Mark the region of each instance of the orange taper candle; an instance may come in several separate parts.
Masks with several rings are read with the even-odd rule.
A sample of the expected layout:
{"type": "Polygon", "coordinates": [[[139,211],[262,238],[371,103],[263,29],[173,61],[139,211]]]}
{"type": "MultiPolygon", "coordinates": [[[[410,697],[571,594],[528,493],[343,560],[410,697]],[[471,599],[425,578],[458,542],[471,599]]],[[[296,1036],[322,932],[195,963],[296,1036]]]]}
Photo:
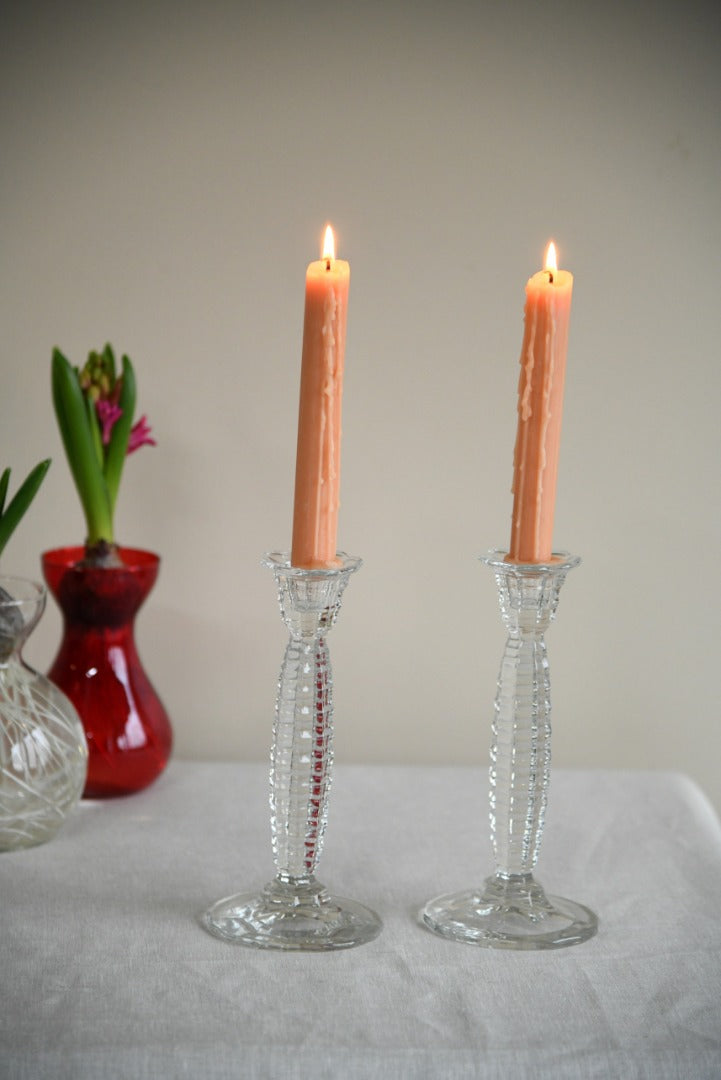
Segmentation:
{"type": "Polygon", "coordinates": [[[322,258],[310,264],[306,276],[304,321],[291,564],[303,568],[326,568],[336,564],[336,540],[339,499],[341,435],[341,414],[349,273],[349,263],[335,258],[333,230],[328,226],[325,233],[322,258]]]}
{"type": "Polygon", "coordinates": [[[514,499],[509,561],[525,563],[541,563],[549,561],[552,555],[552,539],[569,322],[573,282],[572,273],[557,269],[555,248],[552,242],[547,251],[546,269],[533,275],[526,284],[525,324],[518,395],[518,425],[514,456],[514,475],[512,488],[514,499]]]}

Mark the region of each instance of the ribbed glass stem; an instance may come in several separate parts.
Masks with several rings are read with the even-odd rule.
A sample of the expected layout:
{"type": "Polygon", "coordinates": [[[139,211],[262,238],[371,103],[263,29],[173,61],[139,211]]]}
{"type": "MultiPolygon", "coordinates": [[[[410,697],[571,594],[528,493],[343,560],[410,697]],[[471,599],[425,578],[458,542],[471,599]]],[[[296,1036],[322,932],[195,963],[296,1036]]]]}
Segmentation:
{"type": "Polygon", "coordinates": [[[325,570],[307,570],[290,566],[285,557],[277,553],[268,557],[266,564],[273,569],[278,586],[281,613],[290,633],[279,677],[271,754],[270,793],[272,849],[279,882],[302,881],[313,877],[322,849],[327,820],[333,758],[332,743],[333,722],[332,671],[326,636],[337,618],[343,593],[350,576],[360,566],[360,560],[342,556],[338,567],[325,570]]]}
{"type": "Polygon", "coordinates": [[[271,755],[271,827],[273,854],[278,874],[285,879],[312,876],[321,853],[326,823],[332,764],[332,674],[328,649],[324,637],[304,639],[291,636],[286,649],[279,681],[271,755]]]}
{"type": "Polygon", "coordinates": [[[490,783],[491,835],[497,870],[505,875],[529,873],[536,863],[544,821],[550,765],[550,681],[543,637],[524,638],[519,635],[509,635],[502,660],[492,728],[490,783]]]}
{"type": "Polygon", "coordinates": [[[544,634],[555,614],[560,590],[567,572],[578,560],[560,558],[547,565],[513,564],[495,556],[485,560],[495,571],[502,616],[508,635],[501,663],[494,709],[490,758],[490,809],[491,835],[497,873],[505,877],[530,874],[537,861],[543,830],[551,763],[551,715],[550,676],[544,634]]]}

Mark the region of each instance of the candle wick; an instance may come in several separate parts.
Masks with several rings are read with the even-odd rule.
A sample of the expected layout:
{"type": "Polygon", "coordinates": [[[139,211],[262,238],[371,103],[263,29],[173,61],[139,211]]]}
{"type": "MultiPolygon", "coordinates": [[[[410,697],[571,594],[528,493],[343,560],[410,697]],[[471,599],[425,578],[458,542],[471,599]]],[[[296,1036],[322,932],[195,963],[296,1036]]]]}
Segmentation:
{"type": "Polygon", "coordinates": [[[553,271],[549,269],[547,272],[549,275],[549,283],[552,284],[554,283],[554,278],[553,271]]]}
{"type": "Polygon", "coordinates": [[[326,257],[326,270],[329,271],[331,270],[331,261],[330,257],[326,257]]]}

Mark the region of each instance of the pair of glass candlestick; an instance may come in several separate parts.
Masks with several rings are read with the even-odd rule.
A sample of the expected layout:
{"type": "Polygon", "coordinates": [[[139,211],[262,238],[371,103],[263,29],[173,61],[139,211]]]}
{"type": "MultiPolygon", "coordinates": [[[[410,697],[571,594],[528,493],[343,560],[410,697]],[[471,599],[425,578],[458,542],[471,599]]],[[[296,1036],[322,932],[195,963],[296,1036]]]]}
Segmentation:
{"type": "MultiPolygon", "coordinates": [[[[290,634],[279,679],[271,755],[270,791],[272,847],[277,876],[259,893],[240,893],[217,901],[200,919],[207,931],[224,940],[256,947],[289,950],[327,950],[351,947],[373,940],[382,929],[378,914],[356,901],[332,896],[315,876],[326,827],[333,756],[332,672],[326,638],[338,615],[343,592],[362,560],[340,553],[334,569],[308,570],[291,566],[288,553],[269,553],[263,563],[275,574],[281,612],[290,634]]],[[[556,611],[560,590],[569,570],[581,560],[560,552],[547,564],[506,563],[504,551],[491,551],[481,560],[494,571],[507,639],[500,670],[493,717],[490,776],[491,834],[496,870],[480,887],[432,899],[419,913],[424,926],[443,937],[488,947],[522,949],[556,948],[584,941],[597,931],[596,915],[578,903],[546,894],[533,875],[542,836],[550,769],[550,682],[544,634],[556,611]]]]}

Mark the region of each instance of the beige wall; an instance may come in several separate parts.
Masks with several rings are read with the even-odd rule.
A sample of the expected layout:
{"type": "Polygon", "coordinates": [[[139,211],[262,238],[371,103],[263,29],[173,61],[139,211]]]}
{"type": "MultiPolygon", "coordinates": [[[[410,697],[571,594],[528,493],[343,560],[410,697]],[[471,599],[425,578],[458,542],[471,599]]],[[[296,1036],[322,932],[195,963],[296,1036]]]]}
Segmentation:
{"type": "MultiPolygon", "coordinates": [[[[721,806],[718,667],[719,623],[719,255],[721,243],[719,11],[710,5],[544,4],[129,4],[5,5],[0,36],[2,151],[0,218],[0,318],[3,380],[0,464],[13,464],[16,479],[45,454],[55,458],[41,497],[4,557],[4,570],[37,576],[40,550],[83,539],[83,524],[50,410],[49,357],[55,343],[76,361],[108,339],[136,361],[141,397],[160,445],[128,461],[117,521],[121,540],[163,553],[163,575],[139,623],[140,651],[173,717],[179,757],[261,759],[267,754],[276,677],[285,640],[262,552],[289,544],[304,273],[329,218],[351,267],[340,545],[365,559],[333,636],[339,761],[486,763],[495,679],[503,641],[491,575],[476,562],[477,552],[507,543],[523,287],[552,235],[575,282],[555,543],[583,556],[583,566],[570,576],[548,642],[553,674],[556,765],[680,769],[692,775],[721,806]]],[[[60,618],[51,603],[28,654],[38,666],[48,666],[59,638],[60,618]]]]}

